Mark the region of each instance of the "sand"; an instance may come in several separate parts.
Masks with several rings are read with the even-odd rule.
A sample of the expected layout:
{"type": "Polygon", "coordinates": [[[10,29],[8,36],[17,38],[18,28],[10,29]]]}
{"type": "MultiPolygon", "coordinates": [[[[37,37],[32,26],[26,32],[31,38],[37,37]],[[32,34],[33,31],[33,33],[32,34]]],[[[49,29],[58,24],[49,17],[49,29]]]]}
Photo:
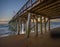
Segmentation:
{"type": "Polygon", "coordinates": [[[28,37],[27,39],[26,35],[22,34],[24,35],[16,35],[5,37],[1,37],[0,40],[0,47],[60,47],[60,39],[52,39],[49,35],[49,33],[47,33],[42,35],[41,34],[37,36],[39,37],[37,37],[30,35],[29,39],[28,37]]]}

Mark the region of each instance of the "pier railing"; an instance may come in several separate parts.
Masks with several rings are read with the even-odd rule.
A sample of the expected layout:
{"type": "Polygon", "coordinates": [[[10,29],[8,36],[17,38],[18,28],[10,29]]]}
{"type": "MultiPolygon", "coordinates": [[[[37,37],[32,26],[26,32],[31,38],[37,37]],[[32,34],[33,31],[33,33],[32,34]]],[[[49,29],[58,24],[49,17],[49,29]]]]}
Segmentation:
{"type": "Polygon", "coordinates": [[[26,10],[34,5],[36,2],[41,1],[43,0],[29,0],[25,3],[27,4],[23,4],[25,5],[19,10],[15,16],[15,19],[17,15],[18,16],[26,10]]]}
{"type": "Polygon", "coordinates": [[[20,13],[21,13],[26,10],[30,7],[36,2],[39,0],[28,0],[24,6],[20,9],[20,13]]]}

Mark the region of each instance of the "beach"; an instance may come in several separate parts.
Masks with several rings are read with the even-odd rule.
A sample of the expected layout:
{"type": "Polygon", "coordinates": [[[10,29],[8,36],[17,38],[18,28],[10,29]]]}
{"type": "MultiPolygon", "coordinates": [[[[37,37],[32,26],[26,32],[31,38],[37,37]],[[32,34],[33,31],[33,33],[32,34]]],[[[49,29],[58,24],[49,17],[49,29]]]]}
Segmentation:
{"type": "Polygon", "coordinates": [[[60,47],[60,39],[55,39],[49,38],[51,37],[47,34],[43,34],[45,35],[39,35],[38,37],[32,36],[34,37],[30,36],[28,39],[25,35],[17,35],[5,37],[0,38],[0,47],[60,47]]]}
{"type": "MultiPolygon", "coordinates": [[[[28,38],[26,37],[26,34],[20,34],[20,35],[17,35],[11,32],[11,33],[9,33],[10,31],[8,30],[8,28],[5,27],[5,28],[3,28],[4,30],[3,33],[0,33],[1,34],[0,36],[2,35],[2,37],[0,37],[0,47],[60,47],[60,39],[55,39],[55,38],[53,39],[53,38],[51,38],[49,31],[47,31],[47,32],[41,35],[40,32],[36,38],[34,31],[33,33],[30,33],[30,37],[28,38]],[[5,34],[6,32],[7,34],[5,34]],[[7,35],[6,37],[5,35],[7,35]],[[8,34],[8,35],[7,35],[8,34]]],[[[50,24],[53,25],[54,28],[54,25],[56,25],[56,23],[55,24],[50,24]]],[[[2,28],[0,28],[1,29],[0,32],[2,31],[2,28]]],[[[59,24],[58,24],[59,25],[59,24]]],[[[55,26],[56,27],[56,26],[55,26]]],[[[58,27],[58,26],[57,26],[58,27]]],[[[56,30],[57,30],[57,29],[56,30]]]]}
{"type": "Polygon", "coordinates": [[[0,7],[1,5],[0,10],[1,10],[0,13],[0,47],[60,47],[60,18],[59,20],[60,16],[60,0],[24,0],[26,1],[22,0],[1,0],[0,3],[0,7]]]}

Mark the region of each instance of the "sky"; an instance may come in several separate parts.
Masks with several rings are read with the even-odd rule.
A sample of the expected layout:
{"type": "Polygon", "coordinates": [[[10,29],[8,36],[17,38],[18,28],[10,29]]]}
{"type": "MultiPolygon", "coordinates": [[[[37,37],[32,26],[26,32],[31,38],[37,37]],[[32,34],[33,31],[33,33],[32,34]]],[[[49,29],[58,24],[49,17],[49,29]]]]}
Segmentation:
{"type": "MultiPolygon", "coordinates": [[[[12,18],[18,11],[27,1],[28,0],[0,0],[0,23],[8,23],[8,20],[9,22],[12,18]]],[[[58,18],[56,21],[55,19],[56,23],[58,21],[60,21],[58,18]]],[[[53,21],[53,20],[52,19],[52,21],[53,21]]]]}
{"type": "Polygon", "coordinates": [[[18,11],[27,1],[28,0],[0,0],[0,23],[5,23],[8,22],[11,18],[12,20],[12,18],[18,11]]]}

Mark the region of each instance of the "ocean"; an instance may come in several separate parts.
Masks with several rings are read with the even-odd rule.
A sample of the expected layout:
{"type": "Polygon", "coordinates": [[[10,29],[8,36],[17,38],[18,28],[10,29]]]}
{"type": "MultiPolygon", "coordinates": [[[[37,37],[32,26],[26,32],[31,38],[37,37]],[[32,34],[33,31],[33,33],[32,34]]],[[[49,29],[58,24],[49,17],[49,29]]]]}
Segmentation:
{"type": "MultiPolygon", "coordinates": [[[[0,37],[3,37],[12,35],[16,34],[16,32],[9,30],[9,25],[7,24],[0,24],[0,37]]],[[[60,22],[51,22],[51,29],[58,27],[60,27],[60,22]]],[[[48,30],[48,27],[47,28],[48,30]]],[[[40,29],[39,28],[39,30],[40,30],[40,29]]]]}
{"type": "Polygon", "coordinates": [[[7,24],[0,24],[0,37],[10,36],[11,35],[15,34],[15,32],[10,30],[9,29],[9,25],[7,24]]]}
{"type": "Polygon", "coordinates": [[[51,28],[53,28],[60,27],[60,22],[51,22],[51,28]]]}

